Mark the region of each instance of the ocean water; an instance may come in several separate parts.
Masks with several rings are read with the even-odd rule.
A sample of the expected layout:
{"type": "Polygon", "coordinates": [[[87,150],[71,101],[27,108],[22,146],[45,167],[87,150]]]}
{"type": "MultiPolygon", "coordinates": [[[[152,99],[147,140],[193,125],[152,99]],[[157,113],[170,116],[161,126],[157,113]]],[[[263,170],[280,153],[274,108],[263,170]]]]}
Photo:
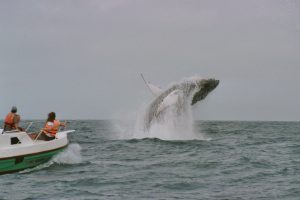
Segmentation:
{"type": "MultiPolygon", "coordinates": [[[[123,132],[130,126],[131,122],[107,121],[71,121],[69,127],[77,131],[69,136],[71,144],[66,150],[48,162],[38,167],[20,172],[0,176],[0,199],[26,200],[33,199],[174,199],[193,199],[248,200],[252,199],[275,200],[300,200],[300,122],[238,122],[198,121],[194,124],[196,132],[204,140],[164,140],[157,138],[134,139],[129,137],[122,137],[123,132]]],[[[38,130],[42,122],[37,121],[32,129],[38,130]]]]}

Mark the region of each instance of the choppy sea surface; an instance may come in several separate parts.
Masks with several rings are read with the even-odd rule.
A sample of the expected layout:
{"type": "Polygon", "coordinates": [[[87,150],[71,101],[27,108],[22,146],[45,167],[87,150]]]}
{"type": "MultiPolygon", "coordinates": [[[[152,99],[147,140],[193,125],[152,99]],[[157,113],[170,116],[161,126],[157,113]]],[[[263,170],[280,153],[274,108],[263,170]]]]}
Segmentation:
{"type": "MultiPolygon", "coordinates": [[[[300,200],[300,122],[235,122],[201,121],[195,122],[195,130],[207,139],[201,140],[162,140],[158,138],[132,139],[132,138],[122,139],[114,126],[120,122],[114,121],[71,121],[68,128],[77,130],[69,136],[71,143],[67,149],[48,162],[35,168],[11,174],[0,175],[0,199],[24,200],[29,199],[175,199],[190,199],[251,200],[255,199],[272,200],[300,200]]],[[[32,129],[38,129],[42,122],[37,121],[32,129]]]]}

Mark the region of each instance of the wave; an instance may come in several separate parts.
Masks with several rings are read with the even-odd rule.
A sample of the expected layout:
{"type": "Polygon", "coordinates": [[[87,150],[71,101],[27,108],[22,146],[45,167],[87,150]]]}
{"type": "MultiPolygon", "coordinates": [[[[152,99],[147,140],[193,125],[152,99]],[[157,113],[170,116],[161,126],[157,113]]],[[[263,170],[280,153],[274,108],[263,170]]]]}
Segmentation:
{"type": "Polygon", "coordinates": [[[82,163],[81,148],[79,144],[75,143],[68,145],[68,147],[63,151],[58,154],[52,158],[52,159],[45,163],[37,166],[33,168],[23,170],[18,173],[29,173],[34,171],[38,171],[44,169],[49,168],[50,166],[58,164],[61,165],[68,164],[66,165],[78,164],[82,163]]]}

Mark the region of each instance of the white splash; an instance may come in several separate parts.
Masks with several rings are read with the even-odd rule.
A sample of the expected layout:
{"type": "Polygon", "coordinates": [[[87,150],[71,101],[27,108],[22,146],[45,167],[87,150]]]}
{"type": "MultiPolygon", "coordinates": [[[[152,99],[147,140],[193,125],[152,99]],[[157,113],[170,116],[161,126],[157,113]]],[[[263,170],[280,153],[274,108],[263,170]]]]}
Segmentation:
{"type": "Polygon", "coordinates": [[[74,144],[70,144],[64,151],[55,156],[52,160],[52,162],[60,164],[78,164],[82,162],[81,149],[80,145],[75,143],[74,144]]]}
{"type": "Polygon", "coordinates": [[[133,133],[133,138],[141,139],[144,138],[158,138],[164,140],[192,140],[196,139],[200,140],[204,139],[201,133],[196,133],[194,129],[194,121],[189,101],[184,100],[181,98],[187,98],[180,92],[176,90],[165,98],[159,107],[157,112],[165,112],[159,119],[153,122],[148,130],[144,130],[144,116],[147,115],[147,109],[137,119],[135,129],[133,133]],[[184,112],[178,114],[178,106],[184,106],[184,112]],[[186,105],[178,105],[177,101],[183,102],[186,105]]]}
{"type": "Polygon", "coordinates": [[[49,167],[55,164],[78,164],[82,162],[81,149],[80,145],[75,143],[74,144],[70,144],[66,149],[55,156],[49,161],[33,168],[28,169],[18,172],[21,173],[29,173],[29,172],[41,170],[49,167]]]}

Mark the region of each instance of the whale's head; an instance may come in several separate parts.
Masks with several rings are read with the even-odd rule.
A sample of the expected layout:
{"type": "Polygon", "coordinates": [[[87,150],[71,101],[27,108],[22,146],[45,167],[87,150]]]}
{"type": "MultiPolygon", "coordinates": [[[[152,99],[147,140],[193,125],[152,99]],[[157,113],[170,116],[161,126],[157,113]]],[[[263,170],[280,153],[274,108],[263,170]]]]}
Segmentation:
{"type": "Polygon", "coordinates": [[[202,79],[197,81],[196,80],[197,87],[197,91],[195,92],[193,96],[191,105],[193,105],[197,103],[197,102],[202,100],[212,91],[219,85],[219,80],[213,79],[202,79]]]}

